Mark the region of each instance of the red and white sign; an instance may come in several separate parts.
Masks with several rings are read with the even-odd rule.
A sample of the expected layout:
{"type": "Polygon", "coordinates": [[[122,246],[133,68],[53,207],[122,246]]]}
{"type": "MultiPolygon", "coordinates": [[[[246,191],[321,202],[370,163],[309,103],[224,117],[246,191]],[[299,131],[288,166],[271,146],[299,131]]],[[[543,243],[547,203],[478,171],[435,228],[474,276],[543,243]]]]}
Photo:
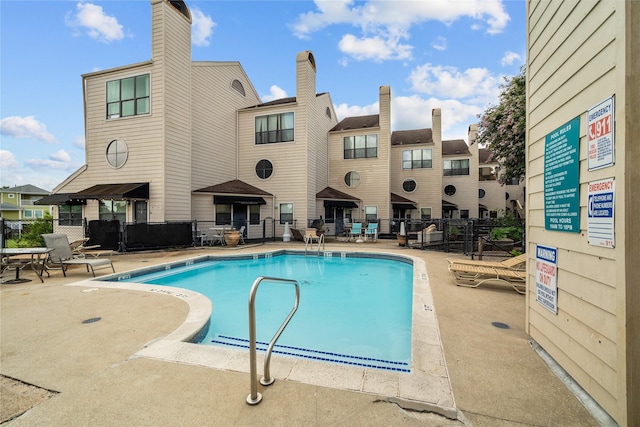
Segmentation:
{"type": "Polygon", "coordinates": [[[613,165],[615,160],[614,153],[615,144],[614,119],[614,98],[613,95],[587,111],[587,131],[588,153],[588,170],[594,170],[613,165]]]}

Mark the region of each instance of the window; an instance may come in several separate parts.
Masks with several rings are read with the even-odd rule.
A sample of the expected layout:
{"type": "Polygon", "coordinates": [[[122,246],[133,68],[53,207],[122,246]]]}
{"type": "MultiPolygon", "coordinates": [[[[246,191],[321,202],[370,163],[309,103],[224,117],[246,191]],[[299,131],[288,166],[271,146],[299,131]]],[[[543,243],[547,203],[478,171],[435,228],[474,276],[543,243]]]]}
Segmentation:
{"type": "Polygon", "coordinates": [[[327,117],[331,119],[332,118],[332,114],[330,109],[331,108],[327,107],[325,112],[327,116],[327,117]]]}
{"type": "Polygon", "coordinates": [[[415,191],[417,184],[415,180],[411,179],[407,179],[403,182],[402,186],[404,191],[409,193],[415,191]]]}
{"type": "Polygon", "coordinates": [[[216,225],[227,225],[231,224],[231,218],[232,206],[227,204],[218,204],[215,206],[216,210],[216,225]]]}
{"type": "Polygon", "coordinates": [[[325,206],[324,211],[324,222],[328,224],[335,223],[335,213],[336,209],[332,206],[325,206]]]}
{"type": "Polygon", "coordinates": [[[444,193],[449,196],[451,196],[455,195],[456,191],[456,187],[452,185],[447,185],[444,190],[444,193]]]}
{"type": "Polygon", "coordinates": [[[377,134],[371,135],[363,135],[344,137],[344,159],[367,158],[377,158],[377,134]]]}
{"type": "Polygon", "coordinates": [[[82,226],[82,205],[58,205],[58,217],[59,225],[76,226],[82,226]]]}
{"type": "Polygon", "coordinates": [[[510,195],[507,191],[505,194],[505,199],[508,200],[510,199],[510,195]]]}
{"type": "Polygon", "coordinates": [[[108,164],[112,167],[117,169],[123,166],[126,162],[128,155],[128,148],[126,143],[119,139],[111,141],[107,147],[106,153],[106,157],[108,164]]]}
{"type": "Polygon", "coordinates": [[[497,178],[495,171],[496,172],[494,167],[480,167],[479,170],[479,181],[495,181],[497,178]]]}
{"type": "Polygon", "coordinates": [[[29,209],[25,209],[23,212],[23,216],[25,219],[29,219],[33,218],[33,211],[29,209]]]}
{"type": "Polygon", "coordinates": [[[281,224],[285,224],[283,223],[288,222],[290,225],[293,224],[293,203],[282,203],[279,205],[280,223],[281,224]]]}
{"type": "Polygon", "coordinates": [[[424,220],[430,220],[432,215],[432,211],[431,208],[421,208],[421,219],[424,220]]]}
{"type": "Polygon", "coordinates": [[[245,96],[245,92],[244,88],[242,84],[239,80],[235,79],[232,83],[232,88],[242,95],[243,96],[245,96]]]}
{"type": "Polygon", "coordinates": [[[99,220],[118,220],[123,224],[126,220],[126,202],[121,200],[120,201],[106,200],[101,200],[99,203],[99,220]]]}
{"type": "Polygon", "coordinates": [[[460,211],[460,218],[463,219],[468,219],[469,217],[469,210],[465,209],[461,210],[460,211]]]}
{"type": "Polygon", "coordinates": [[[368,206],[366,207],[365,208],[365,220],[368,222],[377,222],[377,207],[375,206],[368,206]]]}
{"type": "Polygon", "coordinates": [[[113,119],[150,113],[150,100],[149,102],[150,87],[149,82],[150,78],[149,74],[142,75],[118,80],[108,81],[106,89],[107,95],[107,119],[113,119]]]}
{"type": "Polygon", "coordinates": [[[484,198],[486,195],[486,193],[484,189],[479,189],[479,195],[478,195],[480,199],[484,198]]]}
{"type": "Polygon", "coordinates": [[[289,142],[294,140],[294,115],[293,111],[288,113],[285,113],[261,116],[255,117],[255,143],[258,144],[277,143],[282,142],[289,142]]]}
{"type": "Polygon", "coordinates": [[[444,176],[465,175],[469,175],[469,159],[463,159],[459,160],[444,160],[444,176]]]}
{"type": "Polygon", "coordinates": [[[273,165],[269,160],[263,159],[257,162],[255,169],[256,173],[256,174],[259,178],[263,179],[267,179],[268,178],[272,175],[273,171],[273,165]]]}
{"type": "Polygon", "coordinates": [[[15,194],[11,193],[8,193],[8,198],[12,199],[13,198],[15,197],[15,194]]]}
{"type": "Polygon", "coordinates": [[[349,187],[354,188],[358,186],[360,182],[360,175],[356,172],[348,172],[345,176],[344,181],[345,179],[345,184],[349,187]]]}
{"type": "Polygon", "coordinates": [[[251,224],[260,224],[260,205],[250,205],[249,208],[249,217],[250,215],[249,222],[251,224]]]}
{"type": "Polygon", "coordinates": [[[520,183],[520,179],[518,178],[512,178],[506,182],[506,185],[519,185],[520,183]]]}
{"type": "Polygon", "coordinates": [[[402,155],[402,168],[405,169],[432,168],[432,149],[416,149],[414,150],[403,150],[402,155]]]}
{"type": "Polygon", "coordinates": [[[43,210],[37,209],[39,210],[34,210],[35,218],[43,218],[43,210]]]}

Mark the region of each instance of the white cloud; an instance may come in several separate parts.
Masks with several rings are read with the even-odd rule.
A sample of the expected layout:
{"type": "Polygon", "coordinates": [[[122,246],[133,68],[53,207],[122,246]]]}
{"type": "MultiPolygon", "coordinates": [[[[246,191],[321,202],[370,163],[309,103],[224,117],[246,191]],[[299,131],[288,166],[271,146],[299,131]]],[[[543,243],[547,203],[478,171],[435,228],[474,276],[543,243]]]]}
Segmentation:
{"type": "Polygon", "coordinates": [[[513,65],[514,62],[519,61],[521,60],[521,56],[518,54],[514,52],[510,51],[506,51],[504,55],[501,60],[501,64],[502,66],[513,65]]]}
{"type": "Polygon", "coordinates": [[[77,136],[72,143],[73,146],[84,150],[85,148],[85,137],[83,136],[77,136]]]}
{"type": "Polygon", "coordinates": [[[442,99],[434,97],[428,98],[423,98],[417,95],[407,97],[403,96],[392,98],[392,129],[397,130],[428,128],[432,128],[432,109],[441,108],[442,130],[443,139],[467,139],[468,125],[478,122],[477,115],[483,111],[482,107],[473,104],[451,99],[442,99]]]}
{"type": "Polygon", "coordinates": [[[12,152],[5,150],[0,150],[0,166],[4,172],[5,170],[15,169],[19,167],[19,162],[15,158],[14,154],[12,152]]]}
{"type": "Polygon", "coordinates": [[[445,51],[447,48],[447,39],[444,37],[440,36],[436,38],[436,40],[430,45],[435,49],[441,51],[445,51]]]}
{"type": "Polygon", "coordinates": [[[272,101],[278,99],[286,98],[287,94],[285,90],[281,88],[276,85],[272,85],[270,88],[270,92],[268,95],[264,95],[261,97],[263,102],[267,102],[272,101]]]}
{"type": "Polygon", "coordinates": [[[12,116],[4,118],[0,122],[0,134],[5,135],[20,139],[37,139],[46,142],[51,143],[55,142],[55,137],[47,131],[46,126],[36,120],[34,116],[21,117],[19,116],[12,116]]]}
{"type": "Polygon", "coordinates": [[[500,85],[503,81],[502,76],[493,75],[487,68],[470,68],[460,72],[456,67],[446,66],[434,66],[428,63],[414,69],[410,74],[409,79],[412,85],[412,90],[429,95],[455,99],[465,99],[470,103],[485,105],[496,101],[500,91],[500,85]]]}
{"type": "Polygon", "coordinates": [[[338,120],[339,121],[347,117],[365,116],[368,115],[379,114],[379,102],[374,103],[369,105],[363,106],[350,106],[347,104],[334,105],[334,109],[338,120]]]}
{"type": "Polygon", "coordinates": [[[378,62],[385,60],[397,60],[410,59],[413,47],[405,44],[401,44],[399,38],[384,38],[379,36],[359,38],[350,34],[346,34],[339,43],[339,49],[346,54],[351,56],[357,60],[371,60],[378,62]]]}
{"type": "MultiPolygon", "coordinates": [[[[504,8],[501,0],[468,0],[463,3],[440,0],[432,1],[407,1],[373,0],[358,4],[352,0],[315,0],[316,10],[301,14],[291,26],[294,35],[302,39],[307,39],[313,33],[332,25],[348,25],[359,27],[362,35],[345,34],[340,43],[341,50],[359,60],[366,59],[378,60],[393,59],[406,59],[411,54],[412,46],[400,43],[401,39],[409,40],[409,32],[412,26],[430,21],[438,21],[449,25],[458,20],[464,18],[475,20],[472,25],[478,25],[478,21],[485,27],[488,34],[502,33],[510,19],[504,8]],[[373,46],[381,48],[381,55],[377,56],[372,51],[373,46]]],[[[443,47],[443,43],[436,43],[434,48],[443,47]]]]}
{"type": "Polygon", "coordinates": [[[202,11],[196,8],[191,8],[192,22],[191,32],[192,36],[192,44],[200,47],[205,46],[209,46],[210,42],[209,39],[213,33],[213,28],[217,25],[210,16],[205,15],[202,11]]]}
{"type": "MultiPolygon", "coordinates": [[[[407,130],[427,128],[432,128],[432,110],[436,108],[441,109],[443,139],[467,139],[468,126],[478,121],[477,116],[484,110],[476,105],[451,99],[429,98],[423,98],[417,95],[392,97],[391,106],[392,130],[407,130]]],[[[347,117],[352,117],[379,114],[379,102],[362,106],[343,104],[333,106],[339,121],[347,117]]]]}
{"type": "Polygon", "coordinates": [[[92,38],[100,41],[106,43],[123,39],[124,35],[123,26],[119,24],[116,18],[105,13],[102,7],[91,3],[81,2],[76,4],[77,12],[73,18],[69,14],[66,19],[67,25],[74,28],[81,27],[86,29],[88,35],[92,38]]]}

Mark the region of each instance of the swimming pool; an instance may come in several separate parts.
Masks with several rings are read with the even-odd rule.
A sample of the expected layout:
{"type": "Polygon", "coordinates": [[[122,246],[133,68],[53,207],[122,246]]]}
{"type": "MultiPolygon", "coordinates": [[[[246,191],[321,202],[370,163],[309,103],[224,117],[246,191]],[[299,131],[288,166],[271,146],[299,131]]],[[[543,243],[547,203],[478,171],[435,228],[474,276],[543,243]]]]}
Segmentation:
{"type": "MultiPolygon", "coordinates": [[[[409,371],[411,348],[413,265],[407,260],[376,256],[310,256],[280,253],[201,261],[176,265],[153,272],[127,277],[128,281],[145,284],[164,285],[196,291],[208,297],[214,303],[208,331],[200,337],[200,343],[243,348],[248,348],[248,324],[247,301],[251,286],[257,277],[267,276],[298,280],[300,287],[300,304],[298,310],[280,338],[273,352],[290,356],[390,370],[409,371]]],[[[256,299],[257,337],[259,349],[263,351],[293,305],[295,294],[293,287],[265,280],[261,286],[256,299]]]]}
{"type": "MultiPolygon", "coordinates": [[[[334,244],[335,248],[324,251],[321,255],[336,257],[348,256],[403,260],[413,264],[413,274],[411,348],[410,372],[363,367],[295,357],[277,357],[272,360],[271,373],[276,380],[289,381],[316,386],[361,392],[376,395],[379,399],[392,401],[402,407],[436,412],[451,418],[457,417],[457,411],[444,354],[426,266],[424,252],[390,248],[380,251],[381,245],[370,249],[360,246],[355,252],[353,244],[341,246],[334,244]]],[[[197,256],[190,251],[178,256],[179,261],[173,261],[169,264],[145,264],[154,260],[143,259],[141,265],[134,270],[121,272],[96,279],[91,278],[67,284],[80,287],[84,293],[89,290],[98,291],[102,288],[157,294],[182,301],[190,307],[187,316],[175,330],[144,345],[132,355],[164,362],[192,365],[226,371],[250,374],[249,353],[246,349],[197,344],[192,341],[208,324],[213,307],[211,301],[200,293],[175,287],[134,283],[129,280],[141,273],[157,272],[183,265],[193,265],[202,260],[223,260],[231,258],[228,254],[235,252],[219,249],[208,255],[197,256]]],[[[237,251],[244,257],[266,257],[281,254],[302,254],[300,250],[284,249],[275,244],[256,247],[244,247],[237,251]]],[[[162,315],[150,311],[147,315],[162,315]]]]}

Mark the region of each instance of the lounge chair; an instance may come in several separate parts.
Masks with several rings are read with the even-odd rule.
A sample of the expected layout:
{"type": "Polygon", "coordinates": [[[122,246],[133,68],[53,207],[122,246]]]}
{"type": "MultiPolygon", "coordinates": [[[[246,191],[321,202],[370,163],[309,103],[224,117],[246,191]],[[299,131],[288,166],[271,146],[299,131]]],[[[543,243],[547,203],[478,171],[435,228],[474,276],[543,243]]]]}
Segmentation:
{"type": "Polygon", "coordinates": [[[291,235],[294,241],[295,240],[301,241],[303,242],[305,241],[305,237],[300,230],[294,228],[290,228],[291,235]]]}
{"type": "Polygon", "coordinates": [[[362,235],[362,223],[353,223],[350,231],[349,240],[355,236],[356,240],[360,238],[362,235]]]}
{"type": "Polygon", "coordinates": [[[107,258],[94,258],[90,259],[74,257],[73,253],[66,234],[56,233],[51,234],[42,234],[45,241],[46,247],[53,250],[49,254],[48,262],[61,268],[64,276],[66,277],[66,271],[69,265],[85,265],[88,271],[90,269],[93,276],[95,277],[95,270],[105,268],[111,268],[114,273],[116,273],[111,260],[107,258]]]}
{"type": "Polygon", "coordinates": [[[378,229],[378,223],[369,223],[366,229],[365,230],[365,238],[372,237],[373,237],[374,241],[377,241],[378,229]]]}
{"type": "Polygon", "coordinates": [[[453,274],[455,283],[459,286],[470,287],[477,287],[484,284],[490,283],[505,284],[510,286],[517,292],[521,294],[526,294],[526,280],[527,274],[524,270],[519,270],[464,264],[449,264],[448,269],[453,274]]]}
{"type": "Polygon", "coordinates": [[[522,254],[517,256],[509,258],[503,261],[488,261],[480,260],[458,259],[447,259],[450,266],[456,264],[471,265],[489,267],[497,268],[501,269],[524,270],[526,267],[527,254],[522,254]]]}

